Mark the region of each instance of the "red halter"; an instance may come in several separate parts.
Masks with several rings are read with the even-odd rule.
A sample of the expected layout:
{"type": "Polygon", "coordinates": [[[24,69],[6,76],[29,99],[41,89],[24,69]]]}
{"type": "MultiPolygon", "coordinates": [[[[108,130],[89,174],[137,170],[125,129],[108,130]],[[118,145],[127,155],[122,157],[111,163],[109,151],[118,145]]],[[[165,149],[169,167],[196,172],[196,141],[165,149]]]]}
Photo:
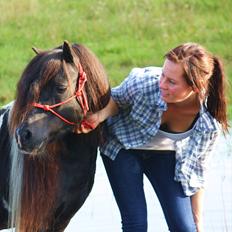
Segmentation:
{"type": "Polygon", "coordinates": [[[78,126],[83,126],[83,127],[92,129],[93,127],[93,125],[84,120],[79,123],[79,124],[75,122],[70,121],[52,109],[67,103],[73,99],[73,98],[77,98],[78,101],[83,111],[84,116],[86,116],[86,114],[89,109],[87,98],[84,90],[84,86],[87,80],[86,73],[84,72],[82,67],[80,63],[79,64],[79,73],[78,88],[74,94],[67,99],[59,103],[52,105],[45,105],[38,103],[32,103],[33,106],[44,110],[45,111],[49,111],[58,117],[63,121],[68,124],[78,126]]]}

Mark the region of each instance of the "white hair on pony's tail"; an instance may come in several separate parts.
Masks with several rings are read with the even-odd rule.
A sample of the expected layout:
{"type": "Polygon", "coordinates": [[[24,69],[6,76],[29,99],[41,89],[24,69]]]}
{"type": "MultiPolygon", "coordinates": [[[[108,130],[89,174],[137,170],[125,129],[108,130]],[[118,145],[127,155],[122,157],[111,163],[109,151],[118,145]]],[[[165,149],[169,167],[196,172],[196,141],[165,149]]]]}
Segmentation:
{"type": "MultiPolygon", "coordinates": [[[[22,184],[24,160],[23,154],[18,150],[18,148],[16,140],[14,136],[12,136],[11,139],[11,146],[10,157],[11,163],[10,170],[9,191],[9,207],[10,211],[9,214],[8,225],[11,229],[11,231],[19,232],[20,228],[20,222],[21,202],[22,184]],[[12,229],[15,227],[15,230],[12,229]]],[[[11,115],[11,111],[10,109],[8,120],[8,124],[9,126],[11,115]]],[[[11,108],[12,110],[13,105],[12,103],[11,108]]]]}

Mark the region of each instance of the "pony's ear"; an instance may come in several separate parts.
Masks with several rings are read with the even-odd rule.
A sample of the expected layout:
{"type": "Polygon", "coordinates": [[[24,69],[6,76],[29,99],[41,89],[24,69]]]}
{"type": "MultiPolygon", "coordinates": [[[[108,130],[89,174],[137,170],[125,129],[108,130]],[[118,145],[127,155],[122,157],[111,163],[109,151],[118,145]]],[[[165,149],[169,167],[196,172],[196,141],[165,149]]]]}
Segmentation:
{"type": "Polygon", "coordinates": [[[42,50],[35,47],[32,47],[32,49],[37,55],[43,52],[42,51],[42,50]]]}
{"type": "Polygon", "coordinates": [[[63,44],[63,57],[66,62],[70,63],[74,63],[74,54],[75,54],[72,48],[72,47],[69,42],[65,40],[63,44]]]}

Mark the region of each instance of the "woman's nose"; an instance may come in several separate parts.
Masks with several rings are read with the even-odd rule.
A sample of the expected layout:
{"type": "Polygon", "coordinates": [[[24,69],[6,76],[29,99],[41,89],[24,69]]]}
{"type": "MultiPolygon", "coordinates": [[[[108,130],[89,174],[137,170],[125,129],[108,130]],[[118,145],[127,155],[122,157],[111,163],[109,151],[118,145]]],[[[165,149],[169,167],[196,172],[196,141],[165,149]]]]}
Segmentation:
{"type": "Polygon", "coordinates": [[[161,89],[166,89],[166,84],[164,79],[162,79],[164,78],[160,79],[159,85],[161,89]]]}

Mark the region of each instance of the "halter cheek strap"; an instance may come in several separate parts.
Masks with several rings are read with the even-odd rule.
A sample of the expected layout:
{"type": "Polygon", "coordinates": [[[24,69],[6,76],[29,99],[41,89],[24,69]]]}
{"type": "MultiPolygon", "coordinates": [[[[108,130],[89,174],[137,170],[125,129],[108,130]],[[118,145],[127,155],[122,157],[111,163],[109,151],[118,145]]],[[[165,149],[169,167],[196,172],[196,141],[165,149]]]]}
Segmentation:
{"type": "Polygon", "coordinates": [[[74,98],[76,98],[78,101],[83,112],[84,118],[89,110],[89,108],[86,93],[85,94],[84,87],[87,80],[86,73],[84,72],[82,67],[80,63],[79,64],[79,76],[77,88],[75,93],[67,99],[63,101],[56,104],[50,105],[45,105],[38,103],[32,103],[33,106],[37,108],[43,109],[44,111],[48,111],[52,113],[66,123],[70,125],[74,125],[77,128],[81,126],[82,126],[85,128],[93,129],[94,127],[94,125],[84,120],[83,120],[80,122],[74,122],[70,121],[55,111],[53,109],[60,106],[65,104],[72,100],[74,98]]]}
{"type": "Polygon", "coordinates": [[[79,77],[77,90],[75,94],[76,97],[79,102],[80,105],[83,111],[84,116],[86,116],[87,111],[89,111],[89,108],[87,99],[86,94],[84,90],[84,87],[87,80],[86,74],[83,70],[82,66],[81,66],[79,62],[79,77]]]}

